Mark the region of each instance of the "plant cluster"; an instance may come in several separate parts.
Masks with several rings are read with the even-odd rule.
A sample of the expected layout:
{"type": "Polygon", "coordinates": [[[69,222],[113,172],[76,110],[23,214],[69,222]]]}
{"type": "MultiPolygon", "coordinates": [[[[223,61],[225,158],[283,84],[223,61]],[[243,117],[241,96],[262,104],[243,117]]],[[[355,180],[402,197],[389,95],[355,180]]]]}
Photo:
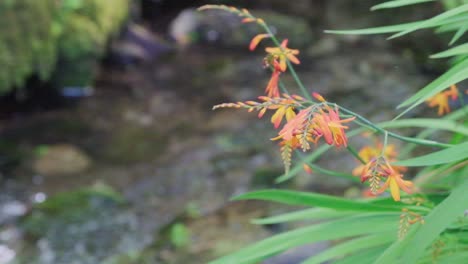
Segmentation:
{"type": "MultiPolygon", "coordinates": [[[[311,207],[303,210],[253,221],[258,224],[270,224],[309,220],[315,224],[270,237],[211,263],[254,263],[300,245],[327,240],[336,241],[333,246],[302,263],[320,263],[332,260],[336,263],[463,263],[468,257],[468,173],[467,108],[463,104],[463,93],[454,85],[468,78],[468,42],[431,56],[435,58],[454,57],[451,69],[399,105],[406,108],[394,120],[377,124],[343,106],[327,101],[322,95],[308,92],[294,69],[294,65],[300,64],[299,50],[289,48],[287,39],[280,42],[264,20],[256,17],[247,10],[223,5],[205,5],[200,10],[219,9],[238,15],[244,23],[256,23],[264,31],[252,39],[248,49],[255,50],[260,42],[270,40],[275,46],[265,48],[264,67],[271,70],[271,77],[265,88],[265,94],[258,97],[257,101],[222,103],[213,108],[242,108],[250,112],[257,111],[260,119],[268,111],[272,111],[271,122],[279,132],[272,140],[278,142],[286,173],[278,178],[277,183],[293,178],[302,168],[309,172],[315,172],[362,182],[368,185],[367,199],[353,200],[317,193],[280,190],[263,190],[240,195],[235,200],[255,199],[311,207]],[[313,162],[330,148],[339,148],[348,150],[360,163],[351,173],[336,172],[320,167],[313,162]],[[398,119],[406,113],[427,100],[429,107],[438,107],[439,118],[418,118],[398,119]],[[364,134],[372,134],[369,144],[358,151],[353,148],[349,138],[364,134]],[[291,94],[281,80],[281,76],[290,72],[302,94],[291,94]],[[404,136],[388,130],[408,127],[423,128],[420,133],[412,137],[404,136]],[[428,138],[441,130],[451,133],[453,139],[447,143],[428,138]],[[425,167],[414,175],[406,175],[413,180],[403,179],[408,167],[425,167]],[[416,157],[411,154],[415,148],[428,148],[432,153],[416,157]],[[462,107],[451,114],[449,104],[450,100],[460,100],[462,107]],[[399,140],[405,144],[399,152],[388,140],[399,140]],[[299,165],[292,166],[294,153],[299,165]],[[381,196],[386,190],[390,191],[391,197],[381,196]],[[351,124],[357,124],[358,128],[351,130],[351,124]]],[[[468,4],[463,2],[449,7],[445,12],[426,20],[397,25],[358,30],[328,32],[342,34],[362,34],[395,33],[391,38],[398,37],[422,28],[434,28],[438,31],[456,32],[450,44],[460,41],[468,28],[468,4]]],[[[430,0],[395,0],[374,6],[372,10],[398,7],[432,1],[430,0]]]]}
{"type": "Polygon", "coordinates": [[[92,0],[43,0],[39,1],[31,0],[2,0],[0,4],[0,23],[2,27],[0,34],[0,94],[8,92],[15,88],[22,87],[28,78],[35,74],[42,80],[56,79],[59,85],[88,85],[94,77],[94,66],[103,52],[108,38],[116,33],[127,16],[129,9],[130,0],[114,0],[111,6],[108,1],[92,0]],[[56,67],[58,62],[61,67],[56,67]]]}

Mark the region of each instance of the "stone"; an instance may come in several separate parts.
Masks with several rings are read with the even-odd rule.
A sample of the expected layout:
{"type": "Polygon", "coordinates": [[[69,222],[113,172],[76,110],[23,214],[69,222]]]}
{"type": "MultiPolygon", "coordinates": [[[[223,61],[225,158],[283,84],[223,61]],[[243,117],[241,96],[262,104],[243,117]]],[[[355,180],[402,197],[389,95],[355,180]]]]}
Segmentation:
{"type": "MultiPolygon", "coordinates": [[[[179,45],[184,46],[199,41],[210,42],[227,46],[243,46],[247,47],[252,37],[260,33],[263,33],[255,23],[243,24],[240,22],[241,18],[234,14],[218,10],[209,10],[201,13],[191,9],[185,9],[170,23],[169,32],[179,45]]],[[[251,10],[251,13],[260,18],[264,19],[270,26],[271,31],[280,39],[287,38],[290,40],[290,47],[295,48],[305,47],[310,44],[312,40],[312,30],[306,20],[300,17],[284,15],[273,11],[255,10],[251,10]]]]}
{"type": "Polygon", "coordinates": [[[39,155],[36,159],[33,164],[33,170],[37,173],[44,176],[69,175],[73,174],[77,174],[85,171],[91,166],[91,161],[89,157],[81,150],[75,146],[68,144],[59,144],[47,146],[43,153],[39,155]]]}

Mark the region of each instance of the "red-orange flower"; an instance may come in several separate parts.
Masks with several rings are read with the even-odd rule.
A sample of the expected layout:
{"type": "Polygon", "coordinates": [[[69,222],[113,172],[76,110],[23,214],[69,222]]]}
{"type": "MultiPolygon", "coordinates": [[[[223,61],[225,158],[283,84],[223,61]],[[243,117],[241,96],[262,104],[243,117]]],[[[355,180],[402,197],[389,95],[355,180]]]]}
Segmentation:
{"type": "MultiPolygon", "coordinates": [[[[382,150],[383,147],[381,143],[377,141],[375,146],[366,146],[360,149],[358,153],[359,156],[364,162],[369,163],[373,159],[380,157],[381,155],[390,161],[394,161],[397,155],[394,144],[389,144],[385,147],[383,151],[382,150]]],[[[353,175],[357,176],[361,175],[365,165],[359,164],[352,172],[353,175]]],[[[404,167],[396,167],[394,168],[401,172],[407,169],[404,167]]]]}
{"type": "Polygon", "coordinates": [[[335,145],[336,147],[347,146],[347,139],[345,131],[348,127],[343,125],[344,123],[351,122],[356,117],[352,117],[347,119],[340,119],[339,113],[337,107],[334,109],[325,104],[322,108],[317,109],[316,105],[303,109],[292,119],[288,121],[281,131],[279,132],[279,136],[273,139],[274,140],[280,139],[289,140],[297,136],[301,144],[304,151],[310,148],[308,142],[316,143],[319,139],[323,137],[326,143],[330,145],[335,145]]]}
{"type": "Polygon", "coordinates": [[[377,193],[381,193],[385,191],[386,189],[390,188],[390,191],[392,196],[395,201],[400,201],[400,189],[407,193],[412,193],[413,182],[409,181],[403,180],[403,175],[398,173],[398,172],[391,167],[387,162],[386,166],[387,166],[389,174],[387,177],[387,181],[385,183],[377,192],[377,193]]]}
{"type": "Polygon", "coordinates": [[[287,122],[291,120],[296,116],[295,109],[301,106],[304,100],[301,96],[284,94],[283,93],[282,97],[277,97],[259,96],[260,102],[252,101],[241,102],[233,103],[226,103],[214,106],[213,109],[224,108],[247,108],[250,113],[255,110],[259,111],[258,116],[260,119],[265,114],[267,110],[276,110],[272,116],[271,121],[276,128],[278,128],[285,117],[287,122]]]}
{"type": "Polygon", "coordinates": [[[362,171],[361,178],[362,182],[369,180],[371,192],[375,194],[379,194],[383,192],[389,188],[392,196],[395,201],[400,201],[400,188],[407,193],[411,193],[412,191],[413,183],[410,181],[403,180],[403,175],[393,168],[385,158],[380,157],[371,159],[371,161],[367,163],[362,171]],[[379,187],[381,178],[385,178],[387,179],[383,186],[379,187]]]}
{"type": "Polygon", "coordinates": [[[279,136],[273,139],[274,140],[282,138],[282,139],[287,141],[291,140],[302,130],[310,112],[311,112],[312,106],[301,110],[295,117],[288,122],[286,124],[283,128],[279,133],[279,136]]]}
{"type": "Polygon", "coordinates": [[[344,130],[349,128],[342,123],[350,122],[356,118],[354,117],[349,118],[341,120],[339,116],[338,108],[337,107],[334,109],[326,105],[325,109],[327,112],[322,109],[317,113],[315,113],[313,118],[311,127],[315,136],[316,136],[316,140],[323,136],[326,143],[330,145],[334,145],[337,147],[343,146],[347,147],[347,138],[344,130]]]}
{"type": "Polygon", "coordinates": [[[249,50],[251,51],[255,50],[255,49],[262,40],[271,36],[268,34],[259,34],[252,38],[252,39],[249,46],[249,50]]]}
{"type": "Polygon", "coordinates": [[[280,94],[278,86],[279,78],[281,71],[276,67],[275,66],[271,77],[265,90],[265,94],[266,93],[268,97],[279,97],[280,94]]]}
{"type": "Polygon", "coordinates": [[[287,47],[288,41],[287,39],[284,39],[281,44],[280,47],[267,47],[265,50],[273,60],[279,63],[279,69],[283,72],[285,72],[287,68],[287,63],[286,61],[288,60],[295,64],[300,64],[300,63],[299,59],[295,56],[299,54],[299,50],[295,49],[290,49],[287,47]]]}
{"type": "Polygon", "coordinates": [[[458,96],[458,90],[456,86],[455,85],[451,85],[449,90],[441,92],[435,95],[427,100],[429,107],[434,107],[438,106],[438,114],[439,116],[450,112],[449,102],[449,98],[452,100],[456,100],[458,96]]]}

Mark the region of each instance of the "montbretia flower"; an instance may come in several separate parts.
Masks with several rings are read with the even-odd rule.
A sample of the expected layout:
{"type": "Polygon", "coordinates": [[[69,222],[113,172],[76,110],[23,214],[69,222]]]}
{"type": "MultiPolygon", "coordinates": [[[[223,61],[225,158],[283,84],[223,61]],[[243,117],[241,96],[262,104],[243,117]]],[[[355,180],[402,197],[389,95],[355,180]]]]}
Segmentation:
{"type": "MultiPolygon", "coordinates": [[[[281,44],[280,47],[268,47],[264,50],[269,54],[267,58],[269,58],[274,62],[278,62],[279,64],[279,69],[283,72],[285,72],[287,68],[287,60],[288,60],[295,64],[300,64],[300,63],[299,59],[295,56],[299,54],[299,50],[295,49],[290,49],[287,47],[288,41],[287,39],[284,39],[281,44]]],[[[267,61],[271,61],[269,60],[267,59],[267,61]]]]}
{"type": "Polygon", "coordinates": [[[427,104],[431,107],[438,107],[438,115],[440,116],[442,115],[450,112],[449,102],[449,98],[452,100],[456,100],[458,96],[458,90],[456,86],[455,85],[451,85],[449,90],[441,92],[435,95],[427,100],[427,104]]]}
{"type": "Polygon", "coordinates": [[[255,50],[255,49],[258,45],[263,39],[271,37],[269,34],[259,34],[252,38],[252,39],[249,46],[249,50],[251,51],[255,50]]]}
{"type": "Polygon", "coordinates": [[[291,139],[287,140],[282,140],[279,145],[280,145],[281,158],[282,158],[285,170],[285,173],[288,174],[291,166],[292,151],[300,147],[300,144],[297,138],[298,137],[292,137],[291,139]]]}
{"type": "MultiPolygon", "coordinates": [[[[384,147],[381,142],[376,141],[376,146],[365,146],[359,150],[358,155],[365,163],[369,163],[372,159],[376,159],[381,156],[382,156],[391,162],[396,161],[397,154],[396,148],[393,144],[389,144],[384,147]]],[[[363,170],[365,166],[364,164],[359,164],[352,172],[353,175],[357,176],[361,175],[363,170]]],[[[393,167],[400,172],[406,171],[406,167],[398,166],[393,167]]]]}
{"type": "Polygon", "coordinates": [[[378,194],[383,193],[386,189],[390,188],[391,195],[395,201],[400,201],[400,189],[407,193],[411,193],[412,191],[413,183],[410,181],[403,180],[403,175],[393,168],[385,158],[381,157],[371,159],[365,166],[361,174],[361,182],[370,181],[370,187],[372,194],[378,194]],[[386,182],[380,187],[380,183],[382,179],[386,179],[386,182]]]}
{"type": "Polygon", "coordinates": [[[352,117],[347,119],[340,119],[339,113],[337,107],[334,109],[326,105],[326,112],[322,109],[317,113],[314,116],[312,121],[314,125],[313,128],[314,132],[319,138],[323,136],[327,144],[331,145],[335,145],[337,147],[343,146],[346,147],[347,145],[347,138],[344,130],[349,128],[342,123],[350,122],[356,118],[352,117]]]}
{"type": "Polygon", "coordinates": [[[282,130],[279,132],[279,136],[273,139],[273,140],[282,139],[287,141],[291,140],[304,129],[305,124],[308,117],[311,113],[311,111],[313,108],[311,105],[310,107],[300,110],[298,114],[292,119],[286,123],[282,130]]]}
{"type": "Polygon", "coordinates": [[[259,111],[258,116],[260,119],[265,114],[267,110],[275,110],[275,113],[271,116],[271,121],[275,127],[275,129],[279,127],[284,118],[289,122],[290,120],[294,119],[296,115],[295,110],[301,106],[305,99],[297,95],[293,95],[283,94],[282,97],[277,97],[259,96],[259,102],[255,101],[251,101],[232,103],[226,103],[214,106],[213,109],[224,108],[246,108],[250,112],[255,111],[255,110],[259,111]]]}
{"type": "Polygon", "coordinates": [[[403,180],[403,175],[395,172],[394,170],[387,178],[387,180],[383,186],[378,190],[378,194],[383,192],[390,187],[390,191],[392,196],[395,201],[400,201],[400,189],[407,193],[412,193],[413,182],[409,181],[403,180]]]}
{"type": "Polygon", "coordinates": [[[297,135],[304,151],[310,148],[307,142],[317,143],[318,140],[323,137],[326,143],[330,145],[335,145],[336,147],[347,146],[347,138],[344,130],[349,128],[343,124],[349,122],[355,119],[355,117],[344,119],[340,119],[338,107],[333,108],[325,103],[323,104],[317,104],[301,110],[294,118],[287,122],[279,134],[274,140],[279,139],[289,140],[297,135]]]}
{"type": "Polygon", "coordinates": [[[278,86],[279,78],[281,71],[277,62],[274,62],[275,64],[273,68],[272,76],[271,77],[265,90],[265,94],[266,93],[268,97],[279,97],[280,94],[278,86]]]}

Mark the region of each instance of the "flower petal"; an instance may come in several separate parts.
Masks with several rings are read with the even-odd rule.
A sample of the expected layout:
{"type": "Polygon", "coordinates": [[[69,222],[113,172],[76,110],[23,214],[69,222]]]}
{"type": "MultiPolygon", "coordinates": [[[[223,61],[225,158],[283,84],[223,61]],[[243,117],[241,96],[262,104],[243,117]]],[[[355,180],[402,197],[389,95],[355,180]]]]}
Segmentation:
{"type": "Polygon", "coordinates": [[[262,40],[271,36],[268,34],[258,34],[252,39],[249,46],[249,50],[251,51],[255,50],[255,49],[262,40]]]}

